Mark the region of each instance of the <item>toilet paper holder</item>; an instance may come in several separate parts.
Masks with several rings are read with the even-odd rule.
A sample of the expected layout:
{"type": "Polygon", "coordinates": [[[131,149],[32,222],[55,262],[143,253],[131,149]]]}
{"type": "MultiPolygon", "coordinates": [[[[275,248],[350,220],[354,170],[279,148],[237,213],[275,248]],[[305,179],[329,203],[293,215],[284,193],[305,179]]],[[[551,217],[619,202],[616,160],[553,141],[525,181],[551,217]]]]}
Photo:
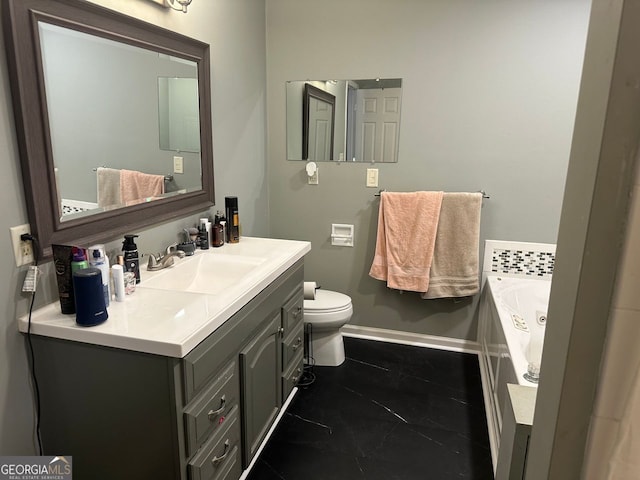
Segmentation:
{"type": "Polygon", "coordinates": [[[332,224],[331,237],[331,244],[338,246],[345,246],[354,247],[354,225],[350,224],[332,224]]]}

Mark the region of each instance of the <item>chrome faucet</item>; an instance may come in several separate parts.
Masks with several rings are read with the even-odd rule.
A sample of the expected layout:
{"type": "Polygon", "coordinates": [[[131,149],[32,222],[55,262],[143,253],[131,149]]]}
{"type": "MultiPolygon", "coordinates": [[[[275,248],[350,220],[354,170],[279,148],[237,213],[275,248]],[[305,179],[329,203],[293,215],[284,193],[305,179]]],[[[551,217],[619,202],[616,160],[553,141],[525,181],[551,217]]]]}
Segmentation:
{"type": "Polygon", "coordinates": [[[147,270],[153,271],[163,269],[172,266],[174,263],[174,257],[184,258],[185,252],[177,249],[177,244],[173,244],[166,248],[166,252],[164,255],[160,254],[156,255],[150,254],[147,267],[147,270]]]}

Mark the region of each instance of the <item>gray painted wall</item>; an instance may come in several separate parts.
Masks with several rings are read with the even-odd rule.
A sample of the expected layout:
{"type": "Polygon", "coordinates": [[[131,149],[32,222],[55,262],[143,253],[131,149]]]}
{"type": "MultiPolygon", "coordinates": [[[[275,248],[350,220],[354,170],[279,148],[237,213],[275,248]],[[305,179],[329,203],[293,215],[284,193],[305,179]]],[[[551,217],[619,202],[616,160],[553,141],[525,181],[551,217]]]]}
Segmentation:
{"type": "MultiPolygon", "coordinates": [[[[245,235],[264,236],[268,235],[265,123],[265,13],[263,0],[223,0],[194,2],[187,15],[160,7],[152,2],[121,0],[95,0],[100,4],[201,40],[211,45],[211,63],[216,197],[217,205],[207,214],[224,208],[224,195],[237,195],[243,231],[245,235]]],[[[0,167],[4,173],[0,177],[0,202],[7,207],[0,219],[0,252],[0,271],[4,272],[0,279],[0,410],[0,455],[20,454],[25,455],[35,454],[33,438],[33,410],[24,337],[18,333],[16,317],[27,312],[29,298],[20,292],[26,268],[15,268],[8,227],[28,222],[21,178],[5,56],[0,52],[0,167]]],[[[139,232],[138,246],[141,252],[156,252],[177,239],[177,233],[182,227],[194,225],[200,215],[195,215],[139,232]]],[[[45,276],[37,294],[37,305],[55,300],[55,284],[49,263],[44,266],[45,276]]],[[[107,249],[113,253],[121,247],[120,240],[107,243],[107,249]]],[[[4,45],[0,39],[0,51],[4,52],[4,45]]]]}
{"type": "Polygon", "coordinates": [[[504,2],[387,0],[327,0],[310,15],[309,3],[296,0],[267,0],[267,53],[269,193],[272,237],[311,240],[313,248],[306,261],[305,278],[319,282],[323,287],[349,293],[355,306],[351,324],[475,340],[477,298],[456,303],[451,300],[422,301],[417,294],[389,292],[383,283],[367,277],[374,251],[378,204],[374,189],[365,187],[365,173],[370,164],[319,164],[319,185],[307,185],[303,162],[286,161],[285,82],[293,79],[403,77],[403,99],[398,164],[378,164],[380,187],[392,191],[434,190],[457,191],[485,190],[492,197],[483,203],[481,239],[556,242],[584,49],[590,2],[586,0],[504,2]],[[356,230],[355,248],[330,246],[330,223],[354,223],[356,230]]]}

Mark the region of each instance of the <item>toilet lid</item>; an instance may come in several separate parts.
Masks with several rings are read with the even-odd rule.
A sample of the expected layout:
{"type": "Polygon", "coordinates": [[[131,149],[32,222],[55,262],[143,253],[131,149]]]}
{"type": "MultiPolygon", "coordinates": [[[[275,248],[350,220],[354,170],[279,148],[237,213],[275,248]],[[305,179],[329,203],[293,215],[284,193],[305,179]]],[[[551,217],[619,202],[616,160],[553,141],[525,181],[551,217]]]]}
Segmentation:
{"type": "Polygon", "coordinates": [[[328,290],[318,289],[314,300],[304,300],[304,311],[330,311],[341,310],[347,308],[351,305],[351,298],[344,294],[328,290]]]}

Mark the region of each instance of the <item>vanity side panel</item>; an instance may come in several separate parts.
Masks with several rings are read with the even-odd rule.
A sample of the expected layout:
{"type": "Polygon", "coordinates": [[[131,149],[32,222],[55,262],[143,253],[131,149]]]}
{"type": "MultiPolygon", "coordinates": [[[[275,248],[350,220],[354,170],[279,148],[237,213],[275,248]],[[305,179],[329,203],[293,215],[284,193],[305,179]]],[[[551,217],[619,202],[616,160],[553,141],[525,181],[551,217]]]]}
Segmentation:
{"type": "Polygon", "coordinates": [[[90,478],[94,480],[122,478],[184,479],[178,452],[184,449],[184,445],[178,445],[176,402],[173,373],[177,359],[32,335],[35,358],[35,366],[40,392],[42,441],[45,455],[69,455],[73,457],[74,478],[90,478]]]}

